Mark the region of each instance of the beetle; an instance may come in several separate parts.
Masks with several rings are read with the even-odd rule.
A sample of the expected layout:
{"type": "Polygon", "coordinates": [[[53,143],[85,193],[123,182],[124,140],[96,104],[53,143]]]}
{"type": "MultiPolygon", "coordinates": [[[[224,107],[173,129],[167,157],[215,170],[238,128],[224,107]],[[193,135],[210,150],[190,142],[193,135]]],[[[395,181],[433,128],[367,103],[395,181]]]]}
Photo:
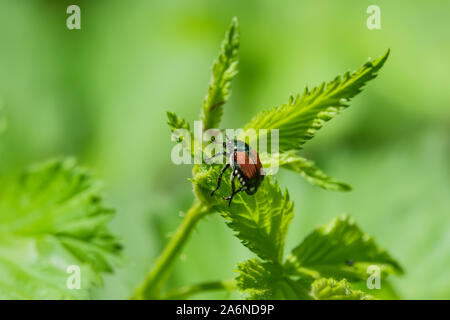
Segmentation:
{"type": "Polygon", "coordinates": [[[253,149],[251,149],[247,143],[239,140],[229,140],[227,136],[227,141],[222,143],[225,151],[216,154],[206,160],[210,160],[215,157],[223,155],[227,157],[229,161],[227,163],[221,170],[217,182],[216,188],[211,193],[212,197],[219,188],[220,188],[222,177],[226,170],[231,167],[232,170],[230,175],[231,191],[232,191],[231,195],[227,197],[223,197],[224,200],[229,200],[229,206],[231,205],[233,197],[239,192],[244,191],[248,194],[251,195],[255,194],[264,178],[262,166],[258,153],[253,149]],[[236,190],[235,183],[236,177],[242,186],[236,190]]]}

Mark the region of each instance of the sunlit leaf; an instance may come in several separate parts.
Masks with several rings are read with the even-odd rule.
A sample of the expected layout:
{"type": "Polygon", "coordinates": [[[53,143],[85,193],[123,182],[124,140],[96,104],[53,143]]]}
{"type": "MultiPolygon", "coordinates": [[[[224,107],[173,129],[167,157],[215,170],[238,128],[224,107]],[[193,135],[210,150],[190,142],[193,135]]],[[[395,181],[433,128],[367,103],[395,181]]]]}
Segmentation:
{"type": "MultiPolygon", "coordinates": [[[[287,191],[283,193],[275,180],[270,177],[266,177],[257,191],[254,195],[248,195],[243,192],[238,193],[233,200],[231,206],[228,206],[228,201],[223,201],[222,196],[227,196],[231,193],[229,179],[224,177],[221,188],[214,197],[214,208],[222,214],[225,218],[229,227],[235,231],[237,236],[242,242],[246,246],[258,255],[263,259],[278,262],[282,262],[284,243],[289,225],[293,217],[293,204],[290,200],[287,191]]],[[[211,168],[207,169],[203,168],[203,171],[197,174],[193,181],[198,195],[207,201],[212,201],[211,192],[216,187],[219,168],[211,168]]]]}
{"type": "Polygon", "coordinates": [[[216,128],[219,124],[223,113],[223,106],[228,99],[231,93],[231,82],[233,78],[237,73],[238,56],[238,52],[240,40],[237,18],[233,18],[232,22],[224,37],[218,57],[214,62],[212,69],[212,75],[206,96],[203,103],[201,118],[203,123],[204,129],[216,128]]]}
{"type": "Polygon", "coordinates": [[[188,122],[185,119],[181,118],[178,116],[173,112],[168,111],[166,112],[168,120],[167,123],[171,128],[172,132],[173,131],[177,129],[183,129],[190,130],[190,126],[188,122]]]}
{"type": "Polygon", "coordinates": [[[312,287],[311,294],[315,299],[320,300],[372,300],[375,298],[359,290],[351,290],[351,284],[346,280],[337,281],[333,279],[327,279],[323,278],[317,280],[312,283],[312,287]]]}
{"type": "Polygon", "coordinates": [[[293,264],[299,272],[308,273],[316,277],[331,277],[339,280],[345,278],[349,280],[366,280],[369,276],[367,268],[372,265],[377,266],[380,270],[381,275],[385,276],[389,274],[402,274],[403,270],[396,260],[393,259],[385,250],[380,248],[375,242],[373,238],[361,231],[352,218],[345,215],[334,220],[329,224],[318,228],[305,238],[301,244],[292,250],[292,254],[288,259],[288,264],[293,264]]]}
{"type": "Polygon", "coordinates": [[[328,190],[339,191],[349,191],[352,189],[350,185],[339,181],[327,175],[320,169],[316,166],[314,162],[300,156],[298,150],[293,150],[279,154],[261,156],[261,161],[265,169],[269,173],[276,166],[296,172],[310,183],[312,184],[328,190]]]}
{"type": "Polygon", "coordinates": [[[309,293],[309,287],[302,284],[297,281],[291,279],[283,274],[283,270],[281,267],[270,262],[263,262],[257,259],[251,259],[238,265],[238,272],[239,274],[236,280],[237,285],[241,292],[249,298],[258,300],[281,299],[291,300],[304,299],[310,299],[312,298],[309,293]]]}
{"type": "Polygon", "coordinates": [[[384,55],[373,61],[366,62],[361,68],[354,72],[346,72],[343,77],[338,76],[329,83],[324,83],[310,91],[306,88],[303,94],[291,99],[288,103],[268,111],[261,112],[252,119],[244,128],[245,130],[250,129],[266,129],[270,141],[270,134],[272,129],[279,129],[279,149],[281,153],[292,149],[300,149],[305,142],[312,138],[315,134],[323,125],[349,106],[348,101],[362,91],[366,83],[376,77],[377,73],[384,64],[389,54],[389,49],[384,55]]]}

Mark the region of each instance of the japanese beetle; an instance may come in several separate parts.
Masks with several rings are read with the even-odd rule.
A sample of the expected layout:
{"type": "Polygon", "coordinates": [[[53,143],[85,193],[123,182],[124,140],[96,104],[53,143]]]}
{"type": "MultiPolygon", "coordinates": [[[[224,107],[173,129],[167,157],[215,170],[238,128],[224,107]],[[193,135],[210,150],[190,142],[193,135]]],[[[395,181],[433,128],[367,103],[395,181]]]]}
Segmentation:
{"type": "Polygon", "coordinates": [[[231,167],[232,171],[230,175],[231,191],[232,191],[231,195],[227,197],[223,197],[224,200],[229,200],[229,205],[230,207],[233,197],[239,192],[244,191],[250,195],[255,194],[264,178],[262,167],[258,153],[249,147],[247,143],[239,140],[234,140],[232,141],[227,138],[227,142],[223,142],[224,152],[215,154],[210,158],[204,160],[208,160],[221,155],[225,155],[227,159],[229,159],[228,163],[221,169],[217,182],[217,187],[211,193],[211,197],[220,188],[222,177],[226,170],[231,167]],[[241,187],[236,190],[235,185],[235,177],[239,180],[241,187]]]}

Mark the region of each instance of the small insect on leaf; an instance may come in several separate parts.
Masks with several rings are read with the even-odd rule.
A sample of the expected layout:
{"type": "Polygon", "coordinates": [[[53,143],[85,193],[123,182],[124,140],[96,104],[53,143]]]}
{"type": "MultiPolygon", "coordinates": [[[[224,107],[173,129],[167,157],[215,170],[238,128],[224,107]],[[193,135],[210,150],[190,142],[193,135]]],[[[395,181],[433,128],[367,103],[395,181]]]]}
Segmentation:
{"type": "Polygon", "coordinates": [[[231,183],[231,195],[222,198],[229,201],[229,206],[231,205],[233,197],[239,192],[244,191],[250,195],[255,194],[264,178],[262,169],[262,165],[257,152],[249,147],[245,142],[238,140],[234,140],[232,141],[227,138],[227,142],[224,142],[225,152],[215,154],[210,159],[224,154],[229,161],[222,169],[218,177],[216,189],[212,191],[211,195],[212,197],[220,187],[223,174],[231,167],[230,181],[231,183]],[[239,181],[241,186],[236,191],[235,181],[236,177],[239,181]]]}

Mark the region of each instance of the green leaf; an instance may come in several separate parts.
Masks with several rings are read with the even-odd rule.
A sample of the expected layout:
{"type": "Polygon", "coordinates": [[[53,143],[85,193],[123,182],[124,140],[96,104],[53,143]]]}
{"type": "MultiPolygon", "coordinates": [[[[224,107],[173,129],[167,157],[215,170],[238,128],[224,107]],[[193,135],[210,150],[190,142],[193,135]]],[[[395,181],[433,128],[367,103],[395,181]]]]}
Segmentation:
{"type": "Polygon", "coordinates": [[[272,263],[264,263],[257,259],[252,259],[245,262],[238,264],[238,268],[237,270],[239,274],[236,280],[236,285],[241,291],[249,296],[249,298],[257,300],[266,300],[271,299],[274,297],[277,290],[278,283],[281,279],[280,274],[272,263]]]}
{"type": "Polygon", "coordinates": [[[168,111],[166,112],[168,120],[167,123],[170,126],[172,134],[172,139],[180,143],[184,150],[194,157],[195,151],[194,135],[190,128],[189,123],[184,119],[179,117],[173,112],[168,111]]]}
{"type": "Polygon", "coordinates": [[[236,285],[241,292],[248,296],[249,299],[261,300],[278,299],[288,299],[292,300],[303,299],[312,299],[308,292],[308,286],[302,285],[299,281],[295,281],[284,275],[282,267],[269,262],[263,262],[258,259],[252,259],[245,262],[238,264],[238,272],[239,274],[236,279],[236,285]]]}
{"type": "Polygon", "coordinates": [[[218,58],[214,62],[212,69],[212,75],[207,93],[203,102],[202,114],[201,117],[203,124],[205,130],[218,127],[223,111],[223,105],[228,99],[231,93],[231,82],[233,78],[237,73],[238,55],[239,44],[240,40],[239,35],[237,18],[234,17],[222,43],[218,58]]]}
{"type": "Polygon", "coordinates": [[[384,55],[373,61],[366,62],[360,69],[352,73],[346,72],[343,77],[338,76],[332,81],[328,83],[324,83],[310,91],[306,88],[303,94],[291,99],[289,103],[273,109],[269,111],[264,111],[260,113],[249,122],[245,127],[241,138],[246,134],[246,130],[253,129],[266,129],[268,134],[269,142],[271,130],[275,129],[279,129],[279,149],[281,153],[292,149],[300,149],[305,142],[312,138],[319,129],[327,122],[349,106],[348,101],[363,90],[362,89],[367,82],[376,77],[377,73],[385,62],[389,54],[389,49],[384,55]]]}
{"type": "Polygon", "coordinates": [[[355,223],[353,219],[345,215],[334,220],[329,224],[318,228],[303,240],[303,242],[293,250],[287,264],[293,266],[300,273],[307,273],[317,278],[322,277],[331,277],[337,279],[345,278],[349,280],[365,280],[370,276],[367,272],[367,267],[371,265],[375,265],[379,267],[382,275],[386,276],[389,274],[402,274],[403,271],[400,265],[383,249],[379,248],[372,237],[362,232],[355,223]]]}
{"type": "Polygon", "coordinates": [[[312,283],[312,287],[311,294],[315,299],[320,300],[373,300],[373,297],[359,290],[352,290],[351,285],[348,281],[344,279],[340,281],[337,281],[333,279],[327,279],[323,278],[317,280],[312,283]]]}
{"type": "Polygon", "coordinates": [[[172,132],[178,129],[185,129],[189,131],[190,130],[190,126],[188,122],[184,119],[179,117],[173,112],[168,111],[166,112],[168,120],[167,123],[171,128],[171,130],[172,132]]]}
{"type": "Polygon", "coordinates": [[[87,170],[76,165],[73,159],[51,161],[35,166],[26,172],[16,184],[2,190],[0,194],[0,272],[0,298],[7,299],[23,298],[28,299],[68,299],[89,297],[89,290],[93,285],[101,283],[101,272],[112,272],[112,265],[118,258],[120,247],[115,237],[110,234],[105,224],[112,218],[114,212],[103,205],[99,192],[100,185],[87,170]],[[81,290],[70,290],[66,284],[68,277],[67,268],[73,264],[81,268],[81,290]]]}
{"type": "Polygon", "coordinates": [[[231,206],[228,206],[228,201],[223,200],[221,196],[228,196],[231,192],[229,180],[224,176],[221,187],[214,197],[210,196],[211,191],[215,189],[219,172],[220,171],[218,166],[206,168],[204,165],[193,179],[194,189],[198,197],[203,201],[210,204],[223,215],[227,222],[228,226],[236,232],[236,236],[241,240],[243,244],[263,259],[278,263],[282,262],[284,244],[289,225],[293,217],[293,203],[289,200],[289,195],[287,191],[283,193],[275,180],[269,176],[264,179],[257,192],[253,195],[248,195],[243,192],[238,193],[234,198],[231,206]]]}
{"type": "Polygon", "coordinates": [[[277,165],[282,168],[290,170],[297,173],[304,178],[310,183],[325,189],[336,191],[348,191],[352,190],[352,187],[346,183],[340,182],[325,174],[322,170],[317,167],[313,161],[304,158],[300,156],[298,150],[292,150],[281,154],[269,155],[261,155],[261,161],[266,171],[269,172],[277,165]]]}

